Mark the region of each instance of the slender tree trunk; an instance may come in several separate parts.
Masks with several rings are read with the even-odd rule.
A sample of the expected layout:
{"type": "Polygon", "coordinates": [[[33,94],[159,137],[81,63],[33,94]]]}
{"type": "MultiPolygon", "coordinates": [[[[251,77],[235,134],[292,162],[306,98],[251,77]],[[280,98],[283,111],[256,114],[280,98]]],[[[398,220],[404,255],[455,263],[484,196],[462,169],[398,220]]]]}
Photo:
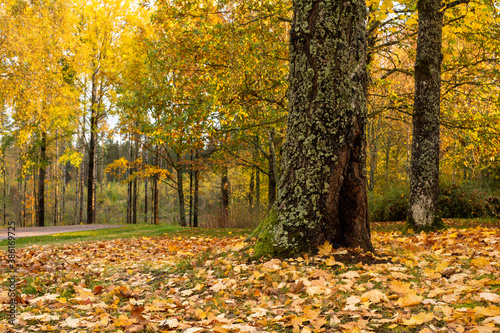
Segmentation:
{"type": "Polygon", "coordinates": [[[144,223],[146,223],[147,224],[149,220],[148,219],[148,212],[149,206],[148,208],[148,203],[149,197],[148,199],[149,191],[148,184],[149,180],[147,177],[144,181],[144,223]]]}
{"type": "Polygon", "coordinates": [[[255,187],[254,189],[255,181],[255,167],[252,167],[251,172],[250,180],[249,185],[249,189],[248,200],[249,210],[251,214],[252,216],[253,214],[253,203],[254,195],[255,187]]]}
{"type": "MultiPolygon", "coordinates": [[[[132,171],[131,167],[129,167],[126,174],[128,179],[127,186],[127,224],[133,223],[132,222],[132,214],[133,216],[132,209],[132,183],[129,178],[131,177],[132,171]]],[[[131,134],[129,134],[129,162],[132,163],[133,159],[133,152],[132,145],[131,134]]]]}
{"type": "MultiPolygon", "coordinates": [[[[199,172],[198,167],[195,167],[194,172],[194,192],[193,213],[193,227],[198,227],[198,212],[199,192],[199,172]]],[[[195,159],[197,163],[198,161],[198,150],[195,150],[195,159]]]]}
{"type": "MultiPolygon", "coordinates": [[[[148,222],[148,187],[149,177],[145,177],[144,182],[144,223],[147,224],[148,222]]],[[[143,147],[142,152],[145,167],[149,164],[147,151],[145,147],[147,143],[147,138],[143,147]]]]}
{"type": "Polygon", "coordinates": [[[293,256],[306,252],[316,251],[318,246],[326,242],[354,248],[359,247],[365,250],[373,250],[368,219],[365,167],[365,133],[367,76],[366,67],[366,10],[365,1],[355,0],[348,2],[307,0],[294,2],[294,13],[290,36],[289,106],[288,125],[282,156],[282,170],[276,203],[268,218],[256,230],[258,237],[255,249],[257,255],[293,256]]]}
{"type": "Polygon", "coordinates": [[[221,182],[221,194],[222,202],[221,223],[221,227],[229,227],[229,214],[230,192],[230,186],[228,176],[228,170],[227,166],[224,166],[222,171],[221,182]]]}
{"type": "Polygon", "coordinates": [[[21,211],[22,213],[21,224],[24,228],[27,224],[27,214],[26,210],[27,204],[26,200],[27,188],[27,182],[25,178],[23,177],[22,183],[23,183],[22,189],[23,187],[22,194],[23,202],[21,211]]]}
{"type": "Polygon", "coordinates": [[[373,192],[375,185],[376,180],[375,179],[375,175],[377,167],[378,149],[378,145],[377,134],[375,128],[375,120],[372,120],[370,124],[371,131],[370,150],[370,167],[369,180],[369,184],[368,191],[373,192]]]}
{"type": "Polygon", "coordinates": [[[255,182],[255,215],[257,219],[260,219],[261,205],[261,201],[260,182],[260,170],[258,169],[256,169],[255,182]]]}
{"type": "Polygon", "coordinates": [[[269,143],[270,147],[269,152],[269,175],[268,198],[268,209],[270,210],[274,204],[276,200],[276,190],[278,174],[277,167],[277,163],[275,147],[275,142],[274,144],[275,136],[275,130],[271,129],[269,133],[269,143]]]}
{"type": "Polygon", "coordinates": [[[5,227],[7,225],[6,218],[6,204],[7,190],[6,192],[7,185],[5,160],[6,158],[4,153],[2,164],[3,180],[3,223],[5,227]]]}
{"type": "MultiPolygon", "coordinates": [[[[159,223],[158,216],[159,200],[158,202],[159,197],[158,184],[159,177],[157,172],[155,172],[153,179],[153,224],[158,225],[159,223]]],[[[159,147],[160,146],[156,145],[155,156],[154,164],[157,170],[159,167],[159,147]]]]}
{"type": "Polygon", "coordinates": [[[62,202],[60,218],[62,224],[65,218],[65,211],[66,195],[67,175],[67,164],[65,163],[63,167],[63,173],[62,192],[62,202]]]}
{"type": "Polygon", "coordinates": [[[100,167],[100,193],[102,196],[103,188],[105,183],[104,164],[104,138],[102,138],[101,146],[101,150],[100,167]]]}
{"type": "MultiPolygon", "coordinates": [[[[34,170],[33,169],[32,184],[32,189],[33,193],[32,196],[33,200],[31,200],[30,219],[30,225],[33,226],[37,226],[37,222],[38,202],[38,198],[37,191],[38,185],[37,181],[38,173],[34,170]]],[[[38,162],[40,162],[39,159],[38,162]]]]}
{"type": "Polygon", "coordinates": [[[417,4],[418,14],[418,26],[417,49],[415,68],[415,89],[413,118],[413,130],[410,191],[409,206],[407,220],[408,225],[415,230],[428,230],[443,227],[442,221],[438,215],[439,175],[440,98],[441,84],[441,64],[443,56],[441,51],[443,18],[444,14],[442,0],[418,0],[417,4]]]}
{"type": "Polygon", "coordinates": [[[390,132],[386,134],[387,135],[385,147],[385,180],[387,186],[389,184],[390,164],[390,155],[392,136],[390,132]]]}
{"type": "Polygon", "coordinates": [[[75,174],[75,206],[74,223],[76,226],[79,222],[78,220],[79,214],[79,190],[80,176],[79,178],[80,170],[81,165],[80,167],[77,168],[75,174]]]}
{"type": "Polygon", "coordinates": [[[180,226],[186,227],[185,206],[184,198],[183,181],[183,176],[184,168],[183,166],[179,164],[177,168],[177,190],[178,194],[179,212],[179,220],[180,226]]]}
{"type": "Polygon", "coordinates": [[[193,170],[194,156],[194,152],[192,149],[190,158],[191,162],[189,172],[189,181],[190,179],[189,188],[189,224],[188,222],[189,228],[193,226],[192,222],[193,210],[193,170]]]}
{"type": "Polygon", "coordinates": [[[92,77],[91,109],[90,126],[90,134],[88,154],[88,158],[87,193],[87,224],[95,224],[95,202],[94,198],[95,194],[95,171],[96,151],[97,141],[98,119],[97,81],[96,73],[94,73],[92,77]]]}
{"type": "MultiPolygon", "coordinates": [[[[53,221],[55,227],[58,223],[59,219],[59,166],[58,162],[59,148],[59,140],[60,139],[56,138],[56,154],[54,164],[54,181],[55,185],[54,198],[54,217],[53,221]]],[[[57,137],[58,133],[56,130],[56,135],[57,137]]]]}
{"type": "MultiPolygon", "coordinates": [[[[132,222],[133,224],[137,224],[137,219],[138,211],[137,207],[138,197],[138,184],[137,175],[136,175],[135,175],[133,180],[132,211],[132,222]]],[[[134,157],[133,162],[134,160],[134,166],[133,170],[135,174],[137,174],[137,167],[135,162],[138,158],[139,141],[137,135],[134,136],[135,140],[135,146],[134,157]]]]}
{"type": "Polygon", "coordinates": [[[47,157],[46,152],[47,140],[45,132],[43,132],[41,137],[40,152],[39,168],[38,191],[37,209],[36,220],[36,225],[40,227],[45,226],[44,221],[45,223],[45,181],[46,175],[47,157]]]}

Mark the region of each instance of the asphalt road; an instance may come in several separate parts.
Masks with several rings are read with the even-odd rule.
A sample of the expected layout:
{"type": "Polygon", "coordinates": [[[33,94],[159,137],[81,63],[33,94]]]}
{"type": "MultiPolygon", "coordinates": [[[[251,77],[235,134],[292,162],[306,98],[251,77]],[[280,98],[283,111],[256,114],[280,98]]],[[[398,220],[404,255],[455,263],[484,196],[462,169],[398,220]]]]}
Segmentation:
{"type": "MultiPolygon", "coordinates": [[[[91,230],[112,228],[121,227],[121,225],[73,225],[71,226],[59,226],[37,227],[16,227],[14,233],[16,238],[35,236],[39,236],[50,235],[60,233],[83,231],[91,230]]],[[[0,229],[0,240],[4,240],[8,239],[8,228],[0,229]]]]}

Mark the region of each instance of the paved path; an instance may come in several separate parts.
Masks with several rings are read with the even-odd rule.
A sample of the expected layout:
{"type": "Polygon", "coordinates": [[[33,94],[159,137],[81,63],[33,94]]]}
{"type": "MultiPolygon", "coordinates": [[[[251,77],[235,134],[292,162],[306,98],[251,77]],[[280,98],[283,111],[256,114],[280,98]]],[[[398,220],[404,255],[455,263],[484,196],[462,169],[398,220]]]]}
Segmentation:
{"type": "MultiPolygon", "coordinates": [[[[122,227],[122,225],[82,225],[60,226],[36,227],[16,227],[15,232],[15,237],[17,238],[35,236],[40,236],[71,232],[82,231],[111,228],[122,227]]],[[[0,229],[0,240],[8,239],[8,228],[0,229]]]]}

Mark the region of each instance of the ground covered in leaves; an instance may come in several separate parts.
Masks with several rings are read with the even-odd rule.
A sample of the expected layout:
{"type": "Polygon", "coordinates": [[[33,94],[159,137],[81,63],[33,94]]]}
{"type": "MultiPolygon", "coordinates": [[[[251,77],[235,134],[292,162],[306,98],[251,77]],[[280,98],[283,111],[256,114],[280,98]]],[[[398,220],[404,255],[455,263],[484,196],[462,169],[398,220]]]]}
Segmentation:
{"type": "Polygon", "coordinates": [[[477,227],[465,229],[450,229],[436,233],[405,236],[396,231],[373,232],[372,237],[377,252],[374,256],[344,249],[333,249],[327,244],[321,246],[317,255],[285,260],[251,260],[252,250],[242,237],[178,236],[170,235],[44,246],[34,246],[17,250],[18,308],[17,327],[7,325],[8,285],[6,271],[1,272],[0,301],[0,332],[265,332],[491,332],[500,331],[500,229],[477,227]]]}

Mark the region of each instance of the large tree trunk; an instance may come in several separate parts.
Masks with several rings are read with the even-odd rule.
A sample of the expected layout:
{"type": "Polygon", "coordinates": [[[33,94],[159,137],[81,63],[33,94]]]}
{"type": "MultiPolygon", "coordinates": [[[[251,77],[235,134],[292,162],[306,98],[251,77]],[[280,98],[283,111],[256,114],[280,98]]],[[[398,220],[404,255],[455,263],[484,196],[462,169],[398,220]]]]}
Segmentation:
{"type": "Polygon", "coordinates": [[[38,183],[38,193],[36,221],[36,225],[40,227],[44,227],[45,217],[45,186],[46,170],[47,158],[46,151],[47,141],[46,134],[44,131],[42,134],[40,148],[39,174],[38,183]]]}
{"type": "Polygon", "coordinates": [[[417,52],[415,66],[415,89],[413,119],[413,136],[412,145],[410,195],[407,222],[410,227],[416,230],[427,230],[442,227],[442,221],[438,216],[439,172],[439,138],[441,69],[442,55],[441,51],[443,18],[444,12],[441,0],[419,0],[417,5],[418,9],[418,25],[417,52]]]}
{"type": "Polygon", "coordinates": [[[294,1],[294,16],[290,33],[289,115],[287,132],[283,149],[282,173],[278,187],[277,201],[269,216],[259,227],[256,232],[259,236],[256,246],[256,255],[292,256],[305,252],[315,252],[318,246],[326,241],[349,247],[360,247],[365,250],[373,250],[368,219],[365,168],[365,129],[366,107],[366,31],[365,27],[366,9],[365,2],[361,0],[345,1],[307,1],[294,1]]]}

